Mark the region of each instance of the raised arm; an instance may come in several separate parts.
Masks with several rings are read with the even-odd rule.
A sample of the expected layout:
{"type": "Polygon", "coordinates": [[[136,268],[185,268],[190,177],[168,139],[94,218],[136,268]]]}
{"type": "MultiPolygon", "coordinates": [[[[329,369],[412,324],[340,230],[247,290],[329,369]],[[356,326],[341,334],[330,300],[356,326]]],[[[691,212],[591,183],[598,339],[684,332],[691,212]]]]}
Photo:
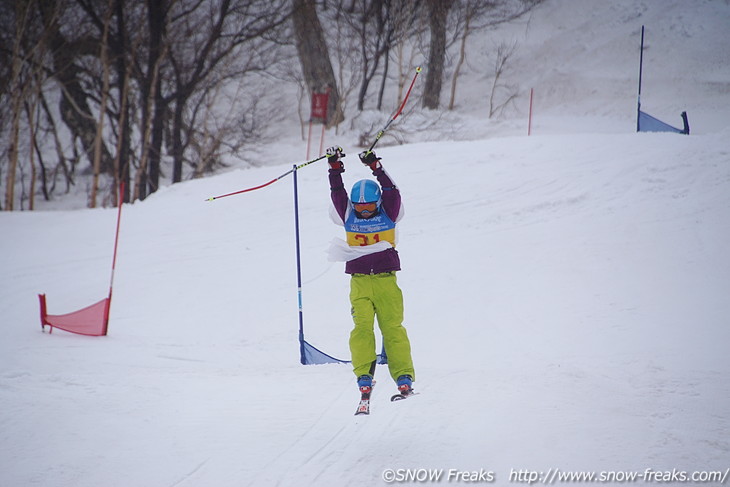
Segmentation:
{"type": "Polygon", "coordinates": [[[401,196],[399,190],[390,176],[385,170],[380,162],[381,158],[377,157],[373,151],[364,151],[358,155],[362,163],[369,167],[378,181],[382,189],[382,210],[394,221],[398,219],[401,209],[401,196]]]}
{"type": "Polygon", "coordinates": [[[334,146],[327,149],[327,157],[329,165],[329,181],[332,201],[335,209],[340,218],[344,222],[347,209],[349,203],[348,199],[348,195],[342,179],[342,174],[345,170],[344,165],[341,160],[345,155],[340,146],[334,146]]]}

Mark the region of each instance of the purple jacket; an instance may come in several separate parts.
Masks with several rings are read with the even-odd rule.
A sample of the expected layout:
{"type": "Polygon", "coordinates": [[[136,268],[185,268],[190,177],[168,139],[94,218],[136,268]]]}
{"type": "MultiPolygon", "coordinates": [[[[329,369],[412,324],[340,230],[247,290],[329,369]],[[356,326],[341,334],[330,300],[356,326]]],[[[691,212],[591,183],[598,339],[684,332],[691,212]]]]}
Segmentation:
{"type": "MultiPolygon", "coordinates": [[[[346,262],[345,272],[349,274],[375,274],[396,271],[400,271],[400,259],[394,247],[386,250],[354,259],[346,262]]],[[[391,179],[382,167],[373,172],[382,189],[382,201],[380,209],[395,223],[400,213],[401,207],[401,194],[391,179]]],[[[352,204],[343,183],[341,174],[345,170],[337,169],[329,169],[329,178],[332,202],[337,213],[344,224],[347,210],[352,204]]]]}

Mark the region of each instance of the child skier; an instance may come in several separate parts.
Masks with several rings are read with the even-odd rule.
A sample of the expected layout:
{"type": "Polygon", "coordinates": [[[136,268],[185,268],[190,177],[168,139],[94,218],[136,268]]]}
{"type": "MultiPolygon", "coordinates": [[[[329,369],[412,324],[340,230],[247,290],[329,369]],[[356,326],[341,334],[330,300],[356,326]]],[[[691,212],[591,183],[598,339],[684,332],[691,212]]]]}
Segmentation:
{"type": "Polygon", "coordinates": [[[384,348],[387,355],[390,374],[395,381],[401,396],[405,397],[412,393],[412,383],[415,378],[408,335],[403,325],[403,296],[396,280],[396,271],[400,271],[400,261],[396,249],[395,227],[402,214],[400,192],[383,168],[379,158],[371,151],[365,151],[359,154],[360,161],[370,169],[378,182],[367,179],[356,181],[348,197],[341,175],[345,171],[342,159],[345,155],[341,147],[335,146],[327,149],[331,197],[336,213],[336,221],[345,227],[347,244],[333,251],[340,256],[334,260],[346,260],[345,272],[351,275],[350,297],[352,318],[354,323],[349,342],[353,367],[363,399],[369,399],[376,362],[374,323],[375,315],[382,334],[384,348]]]}

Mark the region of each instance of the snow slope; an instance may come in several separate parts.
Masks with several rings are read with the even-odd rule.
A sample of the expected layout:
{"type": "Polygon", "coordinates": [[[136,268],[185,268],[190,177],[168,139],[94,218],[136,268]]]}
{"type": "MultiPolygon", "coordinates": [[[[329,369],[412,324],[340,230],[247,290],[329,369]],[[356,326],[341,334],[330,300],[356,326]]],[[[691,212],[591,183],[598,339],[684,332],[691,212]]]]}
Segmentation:
{"type": "MultiPolygon", "coordinates": [[[[51,313],[69,312],[101,298],[106,292],[115,210],[2,215],[2,226],[13,239],[3,239],[2,368],[0,375],[2,485],[377,485],[384,468],[490,469],[504,482],[512,469],[726,469],[729,456],[728,305],[730,177],[725,134],[683,137],[666,134],[525,137],[473,142],[422,144],[380,151],[402,188],[408,212],[399,232],[404,271],[400,274],[421,395],[404,403],[387,403],[392,386],[381,369],[371,418],[352,417],[357,394],[348,366],[298,366],[297,323],[290,182],[278,182],[265,191],[207,203],[202,200],[223,186],[242,187],[266,179],[272,170],[236,171],[227,176],[173,186],[140,205],[125,208],[109,337],[97,338],[39,332],[35,292],[48,292],[51,313]],[[457,173],[443,159],[461,160],[457,173]]],[[[316,166],[300,172],[305,324],[308,340],[334,355],[345,356],[349,323],[346,275],[323,254],[329,240],[340,232],[328,219],[325,167],[316,166]]],[[[362,168],[350,163],[346,176],[363,177],[362,168]]]]}
{"type": "MultiPolygon", "coordinates": [[[[291,163],[231,172],[162,189],[144,202],[124,207],[109,334],[101,339],[40,330],[36,293],[46,292],[50,313],[70,313],[107,295],[116,210],[108,209],[0,214],[0,328],[0,486],[156,486],[381,485],[388,469],[493,471],[496,485],[508,484],[515,471],[719,471],[726,475],[730,466],[729,302],[730,125],[709,125],[692,136],[632,133],[630,113],[596,113],[594,97],[580,96],[567,114],[557,112],[530,138],[516,120],[490,125],[491,137],[475,137],[485,130],[471,114],[459,119],[476,140],[422,142],[377,150],[402,191],[406,212],[399,235],[407,326],[412,342],[419,396],[400,403],[387,402],[394,387],[381,366],[370,417],[353,417],[358,393],[347,365],[301,366],[298,362],[298,333],[291,176],[256,192],[209,202],[206,197],[260,184],[289,170],[291,163]]],[[[346,359],[350,324],[347,275],[324,254],[330,240],[342,231],[328,219],[329,193],[324,162],[298,171],[302,248],[306,339],[326,352],[346,359]]],[[[532,18],[530,32],[556,47],[562,43],[549,33],[556,15],[583,2],[556,1],[532,18]]],[[[702,100],[697,118],[727,121],[728,105],[716,107],[717,86],[707,83],[692,96],[702,100]]],[[[726,2],[702,2],[702,8],[681,10],[694,26],[712,25],[708,11],[730,11],[726,2]]],[[[354,136],[337,141],[348,150],[346,184],[369,175],[356,160],[354,136]]],[[[643,20],[628,1],[615,13],[634,27],[643,20]]],[[[655,2],[639,2],[645,15],[658,15],[655,2]]],[[[570,28],[582,32],[584,11],[570,28]]],[[[680,11],[680,2],[669,2],[668,13],[680,11]]]]}

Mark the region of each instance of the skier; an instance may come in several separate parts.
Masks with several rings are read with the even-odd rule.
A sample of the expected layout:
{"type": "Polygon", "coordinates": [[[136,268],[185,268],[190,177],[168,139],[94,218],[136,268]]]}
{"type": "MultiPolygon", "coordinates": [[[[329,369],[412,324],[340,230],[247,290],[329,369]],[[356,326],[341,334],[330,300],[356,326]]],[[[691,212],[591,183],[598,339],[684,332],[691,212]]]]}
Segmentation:
{"type": "Polygon", "coordinates": [[[345,170],[342,159],[345,155],[341,147],[335,146],[327,149],[331,197],[336,213],[333,217],[337,224],[344,225],[348,242],[331,248],[331,260],[346,260],[345,272],[351,275],[350,288],[351,311],[354,325],[349,342],[354,373],[363,399],[368,398],[372,388],[376,359],[374,324],[375,315],[382,334],[384,347],[388,358],[389,373],[396,382],[401,398],[412,394],[412,383],[415,378],[408,335],[403,325],[403,296],[396,280],[396,271],[400,271],[400,261],[396,249],[395,227],[402,215],[401,194],[373,151],[365,151],[359,154],[360,161],[370,169],[378,182],[368,179],[359,180],[353,185],[349,198],[343,183],[342,174],[345,170]]]}

